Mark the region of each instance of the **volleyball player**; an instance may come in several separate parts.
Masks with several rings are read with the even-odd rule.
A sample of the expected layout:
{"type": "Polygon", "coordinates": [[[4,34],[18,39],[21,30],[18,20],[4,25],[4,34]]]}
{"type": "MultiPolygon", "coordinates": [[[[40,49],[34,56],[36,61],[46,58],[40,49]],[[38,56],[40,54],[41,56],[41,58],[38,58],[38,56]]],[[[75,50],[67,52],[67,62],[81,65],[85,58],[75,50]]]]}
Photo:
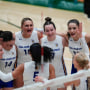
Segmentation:
{"type": "MultiPolygon", "coordinates": [[[[57,80],[59,79],[59,81],[62,77],[64,81],[65,78],[66,82],[64,84],[65,86],[74,85],[75,86],[75,90],[87,90],[87,80],[86,76],[83,76],[83,74],[84,74],[87,69],[88,71],[89,66],[88,65],[89,61],[88,58],[85,53],[79,52],[81,53],[76,53],[76,55],[75,55],[73,60],[74,66],[77,70],[79,72],[75,73],[78,75],[73,74],[72,76],[71,74],[71,79],[69,75],[68,75],[65,77],[63,76],[59,78],[57,80]],[[69,77],[71,80],[72,81],[69,81],[69,77]],[[70,82],[67,82],[68,81],[70,82]]],[[[35,79],[37,81],[44,82],[42,83],[47,83],[47,85],[51,83],[49,83],[47,82],[50,80],[43,80],[46,78],[37,76],[35,79]]],[[[53,86],[53,83],[55,83],[55,82],[58,83],[58,81],[56,82],[57,81],[54,82],[54,80],[51,81],[53,82],[51,82],[53,86]]]]}
{"type": "MultiPolygon", "coordinates": [[[[51,19],[50,17],[46,17],[45,20],[45,22],[43,26],[44,30],[44,32],[46,36],[42,38],[41,43],[43,46],[47,46],[53,49],[54,53],[53,52],[54,57],[54,61],[53,59],[52,63],[55,68],[55,72],[57,78],[58,77],[68,74],[67,73],[65,65],[63,58],[63,54],[64,48],[66,45],[66,43],[63,37],[56,35],[56,27],[54,23],[51,19]]],[[[65,90],[65,88],[62,84],[62,88],[59,88],[59,86],[55,87],[57,88],[53,90],[56,90],[58,87],[58,90],[65,90]]]]}
{"type": "MultiPolygon", "coordinates": [[[[62,35],[68,40],[68,46],[70,51],[72,55],[72,60],[74,56],[74,55],[79,52],[82,52],[86,54],[88,58],[88,60],[90,60],[89,57],[89,49],[87,43],[89,43],[90,41],[90,35],[86,34],[87,33],[82,32],[82,26],[78,20],[76,19],[73,19],[69,20],[67,24],[68,28],[68,32],[67,35],[63,35],[65,34],[62,35]]],[[[74,67],[73,60],[72,63],[71,74],[78,72],[77,71],[76,67],[75,69],[74,67]]]]}
{"type": "Polygon", "coordinates": [[[34,29],[34,25],[32,19],[27,17],[28,18],[23,18],[21,22],[21,31],[17,32],[16,32],[15,36],[16,38],[15,43],[18,49],[18,53],[17,64],[19,65],[23,63],[27,62],[31,60],[31,56],[29,54],[28,56],[28,51],[30,47],[30,45],[32,45],[34,43],[38,43],[41,38],[41,33],[37,32],[32,29],[34,29]]]}
{"type": "MultiPolygon", "coordinates": [[[[88,86],[88,90],[90,89],[90,77],[87,78],[88,86]]],[[[90,42],[88,43],[89,51],[89,59],[90,57],[90,42]]]]}
{"type": "MultiPolygon", "coordinates": [[[[81,52],[82,52],[86,54],[89,59],[89,49],[87,43],[89,43],[90,41],[90,35],[87,34],[82,32],[81,28],[82,28],[79,21],[76,19],[72,19],[70,20],[69,20],[67,24],[68,28],[68,34],[64,36],[67,40],[68,38],[68,46],[70,51],[72,55],[72,58],[76,53],[81,52]]],[[[74,73],[78,71],[74,68],[73,62],[72,64],[72,68],[71,73],[74,73]]],[[[60,33],[59,35],[61,35],[60,33]]]]}
{"type": "MultiPolygon", "coordinates": [[[[0,79],[4,80],[3,79],[3,77],[5,82],[6,80],[6,82],[10,80],[16,79],[19,75],[22,75],[23,77],[24,85],[29,85],[35,83],[34,78],[39,75],[40,76],[44,77],[48,79],[55,78],[55,71],[53,65],[48,63],[48,62],[52,61],[53,57],[52,58],[53,53],[52,55],[53,50],[50,48],[44,46],[43,48],[44,50],[44,69],[42,73],[41,68],[41,46],[39,43],[35,43],[30,46],[29,55],[31,55],[32,59],[33,60],[19,65],[12,73],[6,74],[6,76],[5,76],[0,77],[0,79]]],[[[0,76],[1,76],[1,72],[0,71],[0,76]]]]}
{"type": "MultiPolygon", "coordinates": [[[[78,72],[82,72],[84,70],[88,69],[90,67],[88,65],[89,61],[87,57],[84,53],[80,52],[81,53],[77,53],[74,57],[73,62],[74,66],[77,70],[78,72]]],[[[64,84],[65,86],[72,85],[72,83],[75,87],[75,90],[88,90],[87,87],[87,78],[86,77],[82,77],[81,79],[70,82],[64,84]]]]}
{"type": "MultiPolygon", "coordinates": [[[[8,73],[12,71],[13,69],[14,71],[14,66],[16,59],[16,46],[14,45],[13,36],[12,32],[8,31],[3,31],[2,36],[3,39],[1,45],[0,44],[1,50],[1,52],[0,50],[2,58],[0,60],[0,70],[5,73],[8,73]],[[3,50],[3,55],[2,53],[3,50]]],[[[0,81],[0,89],[5,90],[12,90],[13,88],[13,81],[10,81],[6,83],[1,80],[0,81]]]]}
{"type": "MultiPolygon", "coordinates": [[[[29,49],[32,44],[35,43],[39,43],[39,41],[41,37],[41,33],[34,30],[32,29],[34,29],[34,25],[32,19],[27,17],[25,18],[23,18],[21,22],[21,31],[15,33],[15,39],[16,37],[15,42],[15,43],[17,47],[18,51],[17,66],[23,63],[28,62],[33,59],[31,57],[28,53],[29,49]]],[[[17,78],[18,79],[14,81],[15,83],[14,82],[15,87],[19,87],[23,86],[23,85],[22,81],[23,83],[22,78],[21,76],[17,78]]]]}

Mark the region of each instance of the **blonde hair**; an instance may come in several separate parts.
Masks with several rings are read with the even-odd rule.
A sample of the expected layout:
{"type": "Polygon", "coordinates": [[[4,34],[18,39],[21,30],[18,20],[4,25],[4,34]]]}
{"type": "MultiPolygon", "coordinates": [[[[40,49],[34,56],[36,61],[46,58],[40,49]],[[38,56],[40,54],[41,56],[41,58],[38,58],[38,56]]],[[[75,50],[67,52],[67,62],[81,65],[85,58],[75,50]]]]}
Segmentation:
{"type": "Polygon", "coordinates": [[[79,52],[81,53],[77,53],[76,56],[76,60],[79,65],[82,69],[88,69],[89,66],[88,65],[89,61],[86,55],[84,54],[86,53],[79,52]]]}

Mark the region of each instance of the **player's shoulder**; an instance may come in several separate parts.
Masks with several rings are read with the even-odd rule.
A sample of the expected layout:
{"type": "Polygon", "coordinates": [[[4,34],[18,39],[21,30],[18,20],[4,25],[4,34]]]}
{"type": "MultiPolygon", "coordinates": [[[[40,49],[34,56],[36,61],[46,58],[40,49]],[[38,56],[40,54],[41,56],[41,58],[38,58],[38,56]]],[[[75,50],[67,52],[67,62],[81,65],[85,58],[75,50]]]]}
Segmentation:
{"type": "Polygon", "coordinates": [[[35,66],[35,62],[33,61],[29,61],[31,62],[25,62],[24,65],[26,67],[34,67],[35,66]]]}
{"type": "Polygon", "coordinates": [[[15,32],[15,36],[18,37],[16,36],[21,36],[19,35],[23,32],[19,31],[17,32],[15,32]]]}
{"type": "Polygon", "coordinates": [[[58,39],[62,39],[62,37],[58,35],[56,35],[57,40],[58,39]]]}

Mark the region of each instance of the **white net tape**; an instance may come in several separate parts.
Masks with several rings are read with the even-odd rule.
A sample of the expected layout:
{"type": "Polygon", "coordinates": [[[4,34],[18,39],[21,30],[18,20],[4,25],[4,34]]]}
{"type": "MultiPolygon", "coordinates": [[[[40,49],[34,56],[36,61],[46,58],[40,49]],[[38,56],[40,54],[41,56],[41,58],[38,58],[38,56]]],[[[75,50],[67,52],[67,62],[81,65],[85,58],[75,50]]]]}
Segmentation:
{"type": "Polygon", "coordinates": [[[34,89],[38,90],[41,90],[45,88],[46,87],[50,87],[54,86],[52,87],[56,86],[61,85],[67,82],[72,81],[79,79],[83,78],[81,77],[86,77],[90,76],[90,69],[88,70],[81,70],[83,71],[70,75],[72,74],[65,76],[59,77],[54,79],[48,80],[44,83],[37,83],[32,85],[28,85],[21,88],[15,89],[16,90],[36,90],[34,89]]]}

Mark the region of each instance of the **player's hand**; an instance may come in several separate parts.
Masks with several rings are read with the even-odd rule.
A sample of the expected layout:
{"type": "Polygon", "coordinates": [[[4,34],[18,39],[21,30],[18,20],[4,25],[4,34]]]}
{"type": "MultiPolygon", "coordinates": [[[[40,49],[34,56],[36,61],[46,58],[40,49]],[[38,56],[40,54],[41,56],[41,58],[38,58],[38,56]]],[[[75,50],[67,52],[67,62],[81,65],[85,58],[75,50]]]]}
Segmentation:
{"type": "Polygon", "coordinates": [[[38,76],[35,77],[35,82],[40,82],[44,83],[44,79],[45,78],[38,76]]]}
{"type": "Polygon", "coordinates": [[[80,23],[79,26],[78,34],[81,39],[82,36],[82,23],[80,23]]]}

